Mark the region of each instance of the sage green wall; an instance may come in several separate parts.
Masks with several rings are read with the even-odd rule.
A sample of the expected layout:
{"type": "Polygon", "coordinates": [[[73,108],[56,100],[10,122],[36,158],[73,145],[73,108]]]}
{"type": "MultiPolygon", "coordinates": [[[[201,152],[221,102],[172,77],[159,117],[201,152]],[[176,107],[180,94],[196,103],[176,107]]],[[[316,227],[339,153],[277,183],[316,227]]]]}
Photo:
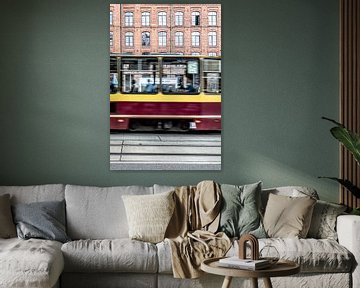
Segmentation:
{"type": "MultiPolygon", "coordinates": [[[[315,187],[325,200],[337,201],[337,184],[316,178],[320,175],[338,175],[337,143],[331,137],[328,131],[331,125],[320,119],[324,115],[338,119],[338,4],[336,0],[223,0],[223,123],[222,170],[217,172],[209,171],[158,171],[109,171],[108,38],[108,1],[83,0],[79,1],[32,0],[28,1],[6,0],[1,3],[0,16],[0,111],[1,155],[0,185],[21,185],[47,183],[67,183],[104,186],[138,184],[151,185],[155,183],[177,185],[195,183],[203,179],[214,179],[222,183],[245,183],[262,180],[266,187],[278,185],[307,185],[315,187]]],[[[159,1],[156,3],[188,3],[181,1],[159,1]]]]}

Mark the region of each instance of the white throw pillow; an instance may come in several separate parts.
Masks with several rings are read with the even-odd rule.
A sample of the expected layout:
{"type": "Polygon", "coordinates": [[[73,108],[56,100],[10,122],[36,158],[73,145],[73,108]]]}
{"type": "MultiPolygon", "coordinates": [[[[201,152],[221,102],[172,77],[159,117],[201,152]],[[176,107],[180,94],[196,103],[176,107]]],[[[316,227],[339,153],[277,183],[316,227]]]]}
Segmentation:
{"type": "Polygon", "coordinates": [[[175,205],[175,202],[173,196],[174,191],[151,195],[126,195],[122,196],[126,212],[129,229],[129,238],[154,243],[161,242],[164,238],[165,233],[173,213],[175,205]]]}

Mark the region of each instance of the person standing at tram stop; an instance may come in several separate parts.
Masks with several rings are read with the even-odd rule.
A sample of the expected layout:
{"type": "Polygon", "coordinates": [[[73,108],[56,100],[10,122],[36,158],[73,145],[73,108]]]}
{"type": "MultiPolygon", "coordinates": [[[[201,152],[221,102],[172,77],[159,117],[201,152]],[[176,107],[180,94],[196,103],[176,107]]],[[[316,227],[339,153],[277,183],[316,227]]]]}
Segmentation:
{"type": "Polygon", "coordinates": [[[135,79],[134,78],[131,82],[132,86],[131,84],[131,88],[130,92],[138,92],[138,86],[135,79]]]}

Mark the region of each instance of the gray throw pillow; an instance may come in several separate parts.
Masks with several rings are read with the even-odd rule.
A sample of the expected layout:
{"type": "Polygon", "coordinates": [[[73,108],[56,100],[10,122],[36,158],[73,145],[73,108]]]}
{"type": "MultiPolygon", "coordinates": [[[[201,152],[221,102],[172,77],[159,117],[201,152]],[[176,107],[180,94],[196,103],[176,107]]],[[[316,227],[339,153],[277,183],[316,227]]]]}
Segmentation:
{"type": "Polygon", "coordinates": [[[0,238],[11,238],[16,237],[16,231],[12,216],[11,211],[10,197],[8,193],[4,195],[0,196],[0,238]]]}
{"type": "Polygon", "coordinates": [[[240,186],[224,184],[221,185],[222,198],[222,210],[221,208],[219,231],[225,232],[230,237],[239,237],[244,234],[252,234],[258,238],[265,238],[266,234],[262,224],[260,213],[261,182],[240,186]]]}
{"type": "Polygon", "coordinates": [[[15,204],[13,207],[13,214],[17,229],[18,237],[24,239],[36,238],[59,241],[64,243],[70,240],[65,231],[65,201],[48,201],[46,202],[37,202],[26,204],[15,204]]]}

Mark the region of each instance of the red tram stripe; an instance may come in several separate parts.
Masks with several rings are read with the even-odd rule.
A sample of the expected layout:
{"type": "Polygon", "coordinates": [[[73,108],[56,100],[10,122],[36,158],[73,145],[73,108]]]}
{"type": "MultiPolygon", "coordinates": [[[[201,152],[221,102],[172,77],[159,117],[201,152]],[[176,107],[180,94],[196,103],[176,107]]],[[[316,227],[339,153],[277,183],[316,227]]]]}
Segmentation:
{"type": "Polygon", "coordinates": [[[195,102],[187,102],[183,103],[179,102],[118,102],[116,103],[112,103],[113,106],[111,110],[111,114],[115,114],[128,115],[129,118],[131,114],[132,115],[141,115],[166,116],[189,116],[195,117],[208,115],[218,115],[217,117],[221,116],[221,103],[195,102]]]}

